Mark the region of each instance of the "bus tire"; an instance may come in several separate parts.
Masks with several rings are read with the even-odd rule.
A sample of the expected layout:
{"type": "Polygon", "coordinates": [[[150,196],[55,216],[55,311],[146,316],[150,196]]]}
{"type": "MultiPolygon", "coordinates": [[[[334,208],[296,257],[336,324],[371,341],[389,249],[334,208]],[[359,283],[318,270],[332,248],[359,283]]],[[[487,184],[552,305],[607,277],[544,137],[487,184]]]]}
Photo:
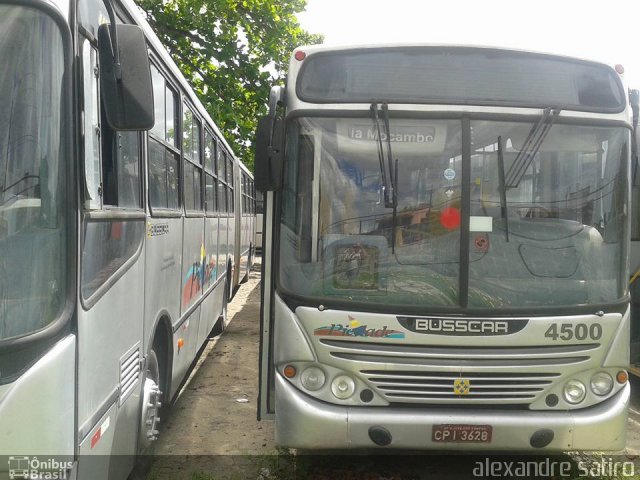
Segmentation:
{"type": "Polygon", "coordinates": [[[232,300],[234,293],[234,289],[232,284],[233,280],[233,275],[231,262],[229,262],[227,268],[227,285],[226,296],[228,303],[232,300]]]}
{"type": "Polygon", "coordinates": [[[250,245],[247,263],[247,267],[246,270],[245,275],[241,281],[243,284],[248,282],[250,274],[252,263],[253,251],[253,247],[254,246],[250,245]]]}
{"type": "Polygon", "coordinates": [[[214,338],[220,335],[224,332],[226,326],[227,320],[228,294],[229,285],[226,281],[223,294],[223,304],[221,312],[210,333],[209,338],[214,338]]]}

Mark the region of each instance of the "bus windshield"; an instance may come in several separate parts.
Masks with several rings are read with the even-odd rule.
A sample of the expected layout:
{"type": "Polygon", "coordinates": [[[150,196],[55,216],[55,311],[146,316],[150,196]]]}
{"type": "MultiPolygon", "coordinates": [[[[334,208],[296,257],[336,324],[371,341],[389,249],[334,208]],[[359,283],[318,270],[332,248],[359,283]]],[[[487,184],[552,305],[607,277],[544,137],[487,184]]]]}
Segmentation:
{"type": "Polygon", "coordinates": [[[279,241],[280,255],[279,289],[287,293],[321,302],[344,301],[357,303],[359,309],[374,304],[401,311],[403,307],[439,310],[531,308],[614,303],[626,295],[627,177],[626,159],[629,147],[630,131],[624,127],[571,125],[557,122],[545,130],[532,149],[530,137],[537,134],[539,122],[412,119],[391,118],[389,129],[378,130],[370,117],[356,118],[301,118],[289,121],[279,241]],[[397,159],[396,208],[385,205],[385,186],[378,148],[378,134],[389,140],[394,163],[397,159]]]}
{"type": "Polygon", "coordinates": [[[62,35],[54,20],[38,10],[19,6],[1,5],[0,10],[0,112],[0,340],[21,336],[37,331],[54,321],[63,308],[66,279],[65,217],[63,203],[65,190],[63,164],[66,160],[62,116],[62,89],[64,69],[64,56],[62,35]]]}

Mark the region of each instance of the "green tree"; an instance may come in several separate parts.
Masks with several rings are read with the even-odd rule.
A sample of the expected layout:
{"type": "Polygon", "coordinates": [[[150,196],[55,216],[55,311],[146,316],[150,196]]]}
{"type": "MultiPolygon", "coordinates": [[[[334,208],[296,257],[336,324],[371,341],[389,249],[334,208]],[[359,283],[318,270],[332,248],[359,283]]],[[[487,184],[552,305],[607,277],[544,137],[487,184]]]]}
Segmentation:
{"type": "Polygon", "coordinates": [[[266,105],[271,86],[283,81],[291,53],[298,45],[320,43],[322,36],[310,34],[301,29],[295,14],[304,10],[307,0],[138,0],[139,5],[147,15],[148,20],[163,43],[236,153],[249,168],[253,169],[253,155],[251,148],[258,117],[266,112],[266,105]]]}

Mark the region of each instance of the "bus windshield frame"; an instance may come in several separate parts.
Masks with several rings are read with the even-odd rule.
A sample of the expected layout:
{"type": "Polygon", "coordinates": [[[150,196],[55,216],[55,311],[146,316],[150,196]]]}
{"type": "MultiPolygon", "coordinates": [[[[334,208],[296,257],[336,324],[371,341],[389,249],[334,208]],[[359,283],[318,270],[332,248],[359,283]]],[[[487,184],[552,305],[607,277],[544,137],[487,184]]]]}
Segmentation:
{"type": "Polygon", "coordinates": [[[512,314],[543,315],[583,310],[624,308],[627,301],[628,187],[629,126],[621,121],[566,119],[556,120],[517,185],[506,184],[506,198],[502,199],[498,164],[502,156],[508,179],[518,153],[538,119],[520,115],[420,117],[396,112],[390,121],[394,160],[398,158],[399,172],[397,220],[392,220],[391,209],[385,209],[374,127],[369,117],[323,113],[320,118],[305,110],[304,116],[291,115],[287,122],[284,186],[279,195],[280,228],[276,228],[276,290],[294,304],[397,313],[512,314]],[[586,256],[606,247],[615,253],[603,257],[611,261],[605,278],[594,280],[591,287],[568,293],[566,303],[553,294],[564,277],[581,286],[602,268],[602,264],[587,266],[586,256]],[[422,240],[413,246],[433,257],[436,281],[420,286],[420,263],[410,254],[400,263],[403,246],[410,235],[422,240]],[[327,205],[348,200],[376,211],[371,218],[347,214],[344,205],[335,209],[327,205]],[[518,258],[518,274],[532,276],[531,285],[515,285],[513,279],[500,282],[499,277],[510,272],[509,261],[518,258]],[[417,170],[408,175],[407,166],[437,162],[437,175],[420,179],[417,170]],[[329,226],[350,230],[348,216],[369,224],[365,231],[331,232],[329,226]],[[580,165],[582,175],[571,187],[559,185],[571,176],[569,163],[580,165]],[[441,198],[442,208],[428,209],[427,183],[441,198]],[[501,263],[505,271],[488,271],[481,260],[495,252],[493,262],[501,263]],[[413,286],[401,285],[393,277],[412,270],[413,286]],[[395,281],[404,299],[395,303],[386,292],[395,281]],[[415,137],[435,137],[421,144],[422,153],[416,153],[415,137]],[[556,178],[548,173],[541,174],[543,165],[555,164],[556,178]],[[533,285],[540,288],[538,301],[527,300],[533,285]],[[535,197],[537,189],[538,201],[524,201],[523,190],[535,197]],[[411,195],[422,197],[412,208],[406,201],[411,195]],[[431,301],[415,301],[431,290],[431,301]],[[601,176],[589,186],[586,175],[601,176]],[[398,262],[395,273],[383,265],[398,262]],[[503,298],[511,290],[519,301],[503,298]],[[596,292],[606,284],[607,293],[599,296],[596,292]],[[439,244],[439,250],[428,252],[430,244],[439,244]],[[584,267],[584,279],[574,275],[584,267]],[[357,141],[370,136],[367,146],[357,141]],[[501,256],[511,249],[510,260],[501,256]],[[408,235],[407,225],[417,227],[408,235]],[[391,222],[399,222],[395,234],[391,222]],[[349,276],[350,267],[360,272],[349,276]],[[499,155],[501,136],[503,154],[499,155]],[[508,216],[502,210],[504,200],[508,216]]]}

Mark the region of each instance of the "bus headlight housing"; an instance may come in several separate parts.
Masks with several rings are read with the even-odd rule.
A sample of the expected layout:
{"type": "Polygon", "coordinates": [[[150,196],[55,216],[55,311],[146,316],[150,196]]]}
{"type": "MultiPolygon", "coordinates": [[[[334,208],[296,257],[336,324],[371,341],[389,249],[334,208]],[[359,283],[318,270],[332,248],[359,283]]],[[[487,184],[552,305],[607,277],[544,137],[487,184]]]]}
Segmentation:
{"type": "Polygon", "coordinates": [[[324,372],[319,367],[312,366],[305,369],[301,374],[300,381],[304,388],[310,391],[316,391],[323,387],[325,383],[326,378],[324,372]]]}
{"type": "Polygon", "coordinates": [[[350,398],[355,392],[355,383],[353,379],[348,376],[344,375],[340,375],[335,377],[331,385],[331,390],[334,396],[339,399],[344,400],[350,398]]]}
{"type": "Polygon", "coordinates": [[[585,385],[581,382],[577,380],[570,380],[565,384],[564,389],[564,397],[567,402],[571,404],[577,404],[581,402],[585,399],[586,393],[586,389],[585,385]]]}
{"type": "Polygon", "coordinates": [[[613,388],[613,378],[606,372],[597,372],[591,377],[590,384],[591,391],[595,394],[599,396],[603,396],[609,394],[613,388]]]}

